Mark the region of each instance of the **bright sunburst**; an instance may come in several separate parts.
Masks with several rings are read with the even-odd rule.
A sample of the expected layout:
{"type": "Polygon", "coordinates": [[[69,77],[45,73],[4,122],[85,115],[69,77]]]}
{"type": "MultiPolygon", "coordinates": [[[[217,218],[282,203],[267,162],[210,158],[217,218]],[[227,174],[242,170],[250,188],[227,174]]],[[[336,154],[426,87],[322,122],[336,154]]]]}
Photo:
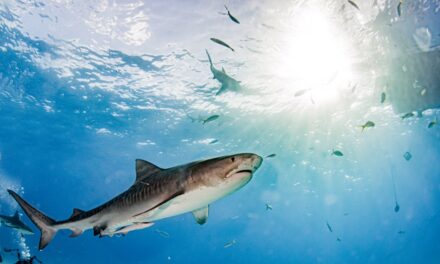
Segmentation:
{"type": "Polygon", "coordinates": [[[342,90],[347,89],[352,85],[352,79],[351,64],[348,44],[346,39],[342,32],[334,25],[327,14],[317,8],[306,7],[300,14],[293,17],[285,36],[283,51],[279,59],[279,66],[276,70],[276,74],[292,85],[286,86],[284,93],[285,96],[293,97],[298,92],[305,98],[309,97],[311,102],[316,104],[334,102],[338,99],[342,90]]]}

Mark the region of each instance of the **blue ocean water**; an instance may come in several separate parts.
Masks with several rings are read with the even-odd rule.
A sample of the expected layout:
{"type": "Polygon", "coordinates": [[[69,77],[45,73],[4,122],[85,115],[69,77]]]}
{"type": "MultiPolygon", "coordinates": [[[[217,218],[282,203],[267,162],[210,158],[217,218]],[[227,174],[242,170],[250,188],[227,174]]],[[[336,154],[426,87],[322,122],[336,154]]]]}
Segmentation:
{"type": "Polygon", "coordinates": [[[230,19],[222,1],[58,0],[7,0],[0,3],[0,214],[13,215],[16,209],[37,234],[24,236],[4,226],[0,226],[0,253],[4,263],[16,263],[16,253],[5,252],[3,248],[18,248],[24,257],[36,256],[45,263],[440,263],[440,126],[437,122],[440,114],[440,1],[416,0],[412,1],[384,0],[348,2],[344,0],[276,1],[227,1],[226,6],[239,24],[230,19]],[[90,230],[76,238],[69,238],[70,231],[60,231],[44,251],[38,252],[39,232],[5,190],[12,189],[37,208],[56,220],[69,218],[73,208],[92,209],[130,187],[135,178],[135,159],[141,158],[165,168],[198,160],[242,152],[254,152],[266,158],[247,186],[211,205],[208,222],[200,227],[190,213],[158,221],[150,228],[133,232],[124,237],[98,238],[90,230]],[[239,87],[217,94],[222,84],[213,78],[205,48],[210,53],[215,68],[240,82],[239,87]],[[209,39],[220,39],[232,47],[235,52],[209,39]],[[211,115],[219,115],[219,119],[203,123],[211,115]],[[362,128],[370,120],[375,126],[362,128]]]}

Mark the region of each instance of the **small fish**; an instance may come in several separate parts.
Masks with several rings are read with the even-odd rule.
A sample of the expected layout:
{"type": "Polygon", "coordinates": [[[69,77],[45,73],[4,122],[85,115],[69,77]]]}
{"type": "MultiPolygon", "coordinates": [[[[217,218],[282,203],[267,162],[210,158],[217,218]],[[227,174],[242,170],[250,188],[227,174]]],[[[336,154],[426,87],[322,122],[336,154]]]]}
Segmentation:
{"type": "Polygon", "coordinates": [[[435,121],[431,121],[428,125],[428,128],[431,128],[435,125],[437,125],[437,119],[433,120],[435,121]]]}
{"type": "Polygon", "coordinates": [[[362,130],[362,131],[366,128],[370,128],[375,127],[375,123],[371,121],[367,121],[364,125],[361,126],[362,130]]]}
{"type": "Polygon", "coordinates": [[[296,97],[302,96],[303,95],[308,91],[310,90],[308,89],[302,89],[298,91],[293,95],[296,97]]]}
{"type": "Polygon", "coordinates": [[[410,112],[405,114],[400,118],[403,120],[409,118],[414,117],[414,113],[410,112]]]}
{"type": "Polygon", "coordinates": [[[338,236],[337,241],[340,242],[341,242],[341,240],[338,236]]]}
{"type": "Polygon", "coordinates": [[[333,150],[331,154],[332,155],[339,156],[337,157],[342,157],[344,155],[341,151],[337,150],[333,150]]]}
{"type": "Polygon", "coordinates": [[[351,0],[347,0],[349,4],[350,4],[354,7],[360,11],[360,9],[356,3],[351,0]]]}
{"type": "Polygon", "coordinates": [[[215,38],[210,38],[210,40],[218,44],[228,48],[234,52],[234,49],[226,43],[223,41],[219,39],[215,38]]]}
{"type": "Polygon", "coordinates": [[[397,213],[400,209],[400,205],[396,202],[395,204],[394,211],[397,213]]]}
{"type": "Polygon", "coordinates": [[[224,248],[228,248],[235,244],[236,242],[236,241],[234,238],[233,240],[229,242],[224,245],[224,248]]]}
{"type": "Polygon", "coordinates": [[[202,121],[202,124],[205,124],[213,121],[219,118],[221,116],[217,115],[212,115],[202,121]]]}
{"type": "Polygon", "coordinates": [[[265,157],[266,158],[272,158],[276,157],[276,154],[274,153],[272,154],[270,154],[265,157]]]}
{"type": "Polygon", "coordinates": [[[168,233],[164,231],[162,231],[158,229],[156,229],[156,232],[161,236],[165,238],[169,238],[170,237],[169,233],[168,233]]]}
{"type": "Polygon", "coordinates": [[[348,213],[344,213],[344,216],[348,216],[350,214],[348,213]]]}
{"type": "Polygon", "coordinates": [[[214,144],[218,142],[220,140],[216,139],[211,140],[208,144],[214,144]]]}
{"type": "Polygon", "coordinates": [[[265,205],[266,207],[266,211],[272,210],[272,206],[271,205],[266,203],[265,205]]]}
{"type": "Polygon", "coordinates": [[[226,11],[227,9],[227,14],[232,21],[238,24],[240,24],[240,23],[230,12],[227,6],[225,4],[226,11]]]}
{"type": "Polygon", "coordinates": [[[398,234],[403,235],[401,234],[405,234],[405,231],[401,230],[400,231],[399,229],[398,234]]]}
{"type": "Polygon", "coordinates": [[[326,222],[327,227],[330,232],[333,232],[332,228],[328,222],[326,222]]]}
{"type": "Polygon", "coordinates": [[[399,18],[401,15],[401,10],[403,2],[403,0],[399,1],[399,2],[397,6],[397,11],[399,18]]]}
{"type": "Polygon", "coordinates": [[[385,102],[386,98],[386,94],[387,93],[383,92],[381,94],[381,103],[383,104],[385,102]]]}
{"type": "Polygon", "coordinates": [[[406,159],[405,160],[409,161],[410,159],[411,161],[412,155],[410,152],[405,152],[406,153],[402,156],[406,159]]]}

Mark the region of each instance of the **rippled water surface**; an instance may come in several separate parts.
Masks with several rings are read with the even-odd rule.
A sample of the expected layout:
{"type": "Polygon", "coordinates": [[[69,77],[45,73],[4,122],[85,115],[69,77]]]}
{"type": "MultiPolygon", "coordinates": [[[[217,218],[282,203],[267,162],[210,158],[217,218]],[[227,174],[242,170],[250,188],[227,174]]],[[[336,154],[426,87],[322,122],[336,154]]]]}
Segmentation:
{"type": "Polygon", "coordinates": [[[126,237],[96,238],[90,230],[73,240],[67,231],[61,231],[44,251],[38,252],[39,232],[23,213],[21,217],[37,234],[22,236],[2,225],[0,229],[0,253],[4,263],[16,263],[16,253],[3,250],[17,248],[23,256],[36,256],[44,263],[440,263],[440,131],[440,18],[440,0],[379,0],[227,1],[226,6],[239,24],[230,19],[222,1],[50,0],[7,0],[0,3],[0,214],[13,215],[20,208],[5,190],[13,189],[36,207],[56,219],[67,219],[74,207],[89,210],[127,189],[135,181],[134,159],[141,158],[165,168],[197,160],[243,152],[252,152],[267,157],[250,182],[237,192],[211,205],[208,222],[204,226],[197,225],[190,213],[158,221],[150,228],[129,233],[126,237]],[[229,85],[212,78],[215,71],[236,81],[229,85]],[[209,39],[218,39],[228,44],[234,51],[209,39]],[[210,68],[207,51],[212,59],[214,70],[210,68]]]}

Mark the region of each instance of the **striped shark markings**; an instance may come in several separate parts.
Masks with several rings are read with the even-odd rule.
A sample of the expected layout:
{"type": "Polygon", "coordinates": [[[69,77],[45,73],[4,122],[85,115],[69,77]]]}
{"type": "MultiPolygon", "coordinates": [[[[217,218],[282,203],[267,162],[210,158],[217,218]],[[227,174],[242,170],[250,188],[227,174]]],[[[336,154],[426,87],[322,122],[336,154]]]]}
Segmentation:
{"type": "Polygon", "coordinates": [[[75,208],[68,219],[60,221],[52,219],[33,207],[16,193],[8,189],[9,194],[15,199],[32,222],[40,229],[41,233],[39,247],[40,251],[47,246],[59,230],[68,229],[72,231],[71,237],[77,237],[87,230],[92,229],[95,236],[102,236],[125,235],[132,231],[144,229],[153,225],[154,221],[186,213],[191,211],[198,224],[206,224],[208,217],[209,205],[214,202],[236,191],[248,183],[262,162],[262,158],[256,154],[248,153],[243,153],[198,161],[166,169],[157,166],[149,162],[140,159],[136,160],[136,179],[133,185],[123,192],[107,202],[93,209],[86,211],[75,208]]]}

